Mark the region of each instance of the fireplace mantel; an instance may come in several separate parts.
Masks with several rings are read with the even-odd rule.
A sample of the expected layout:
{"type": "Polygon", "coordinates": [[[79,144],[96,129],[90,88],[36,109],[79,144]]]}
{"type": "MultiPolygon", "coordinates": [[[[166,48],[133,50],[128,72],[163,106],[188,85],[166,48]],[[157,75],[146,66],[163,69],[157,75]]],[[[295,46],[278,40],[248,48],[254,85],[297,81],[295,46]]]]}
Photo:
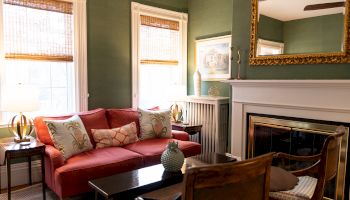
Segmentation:
{"type": "Polygon", "coordinates": [[[346,123],[350,123],[350,80],[228,80],[224,82],[232,86],[232,126],[231,135],[231,153],[238,156],[245,158],[247,124],[247,113],[253,113],[282,116],[320,120],[341,122],[346,123]]]}

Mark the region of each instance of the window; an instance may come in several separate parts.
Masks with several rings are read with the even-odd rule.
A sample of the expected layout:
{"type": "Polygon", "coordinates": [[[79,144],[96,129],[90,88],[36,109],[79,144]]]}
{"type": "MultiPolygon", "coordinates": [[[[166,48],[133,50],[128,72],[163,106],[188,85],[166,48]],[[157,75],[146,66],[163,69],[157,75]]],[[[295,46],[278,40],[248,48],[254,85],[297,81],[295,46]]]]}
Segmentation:
{"type": "Polygon", "coordinates": [[[267,40],[259,39],[258,38],[257,51],[257,56],[272,55],[276,55],[283,54],[284,50],[284,43],[281,43],[267,40]]]}
{"type": "Polygon", "coordinates": [[[186,56],[187,30],[187,14],[170,11],[151,7],[136,3],[132,3],[133,23],[133,97],[133,107],[137,107],[150,108],[156,106],[163,108],[169,108],[175,98],[186,94],[187,66],[186,56]]]}
{"type": "MultiPolygon", "coordinates": [[[[0,38],[2,46],[1,88],[8,87],[18,84],[22,84],[34,86],[38,89],[40,105],[40,110],[30,114],[35,115],[53,115],[73,112],[87,109],[85,101],[83,98],[87,98],[86,89],[86,84],[84,84],[86,63],[84,54],[86,33],[84,23],[86,15],[85,10],[86,2],[81,0],[68,1],[48,0],[2,0],[1,20],[2,22],[0,38]]],[[[4,123],[13,114],[3,112],[0,120],[4,123]]]]}

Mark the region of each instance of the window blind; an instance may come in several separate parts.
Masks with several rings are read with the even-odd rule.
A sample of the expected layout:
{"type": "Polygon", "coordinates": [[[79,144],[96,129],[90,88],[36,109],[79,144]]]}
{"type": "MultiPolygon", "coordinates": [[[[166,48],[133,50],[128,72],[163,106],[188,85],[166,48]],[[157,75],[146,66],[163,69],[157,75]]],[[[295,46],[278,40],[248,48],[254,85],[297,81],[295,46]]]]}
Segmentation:
{"type": "Polygon", "coordinates": [[[179,22],[150,16],[141,15],[140,40],[140,50],[141,48],[140,56],[140,60],[141,64],[178,65],[179,61],[180,51],[180,42],[179,22]]]}
{"type": "Polygon", "coordinates": [[[44,60],[49,61],[73,61],[73,18],[72,11],[73,7],[72,3],[68,2],[52,0],[3,0],[4,4],[4,28],[5,58],[10,59],[44,60]]]}

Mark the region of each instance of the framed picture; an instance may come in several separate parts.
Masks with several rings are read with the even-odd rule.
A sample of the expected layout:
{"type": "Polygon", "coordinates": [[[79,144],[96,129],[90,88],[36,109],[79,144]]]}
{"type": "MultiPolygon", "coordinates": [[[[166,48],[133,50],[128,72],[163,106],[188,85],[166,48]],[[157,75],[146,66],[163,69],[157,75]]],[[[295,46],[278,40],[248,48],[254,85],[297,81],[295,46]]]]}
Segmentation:
{"type": "Polygon", "coordinates": [[[228,36],[224,36],[206,39],[196,41],[196,66],[199,70],[201,74],[202,80],[207,81],[212,81],[230,79],[231,77],[231,64],[230,60],[231,56],[231,35],[226,35],[228,36]]]}

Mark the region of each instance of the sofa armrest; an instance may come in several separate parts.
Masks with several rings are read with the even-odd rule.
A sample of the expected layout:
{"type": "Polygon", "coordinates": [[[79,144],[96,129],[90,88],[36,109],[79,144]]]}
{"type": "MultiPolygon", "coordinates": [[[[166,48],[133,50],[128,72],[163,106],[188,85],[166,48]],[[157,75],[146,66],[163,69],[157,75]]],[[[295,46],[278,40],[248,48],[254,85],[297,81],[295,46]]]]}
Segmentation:
{"type": "Polygon", "coordinates": [[[189,135],[187,132],[175,130],[172,130],[172,134],[173,138],[179,140],[184,141],[188,141],[190,140],[189,135]]]}
{"type": "Polygon", "coordinates": [[[64,158],[62,154],[59,150],[54,147],[50,145],[46,145],[45,150],[45,156],[48,160],[51,168],[53,171],[57,168],[64,165],[64,158]]]}

